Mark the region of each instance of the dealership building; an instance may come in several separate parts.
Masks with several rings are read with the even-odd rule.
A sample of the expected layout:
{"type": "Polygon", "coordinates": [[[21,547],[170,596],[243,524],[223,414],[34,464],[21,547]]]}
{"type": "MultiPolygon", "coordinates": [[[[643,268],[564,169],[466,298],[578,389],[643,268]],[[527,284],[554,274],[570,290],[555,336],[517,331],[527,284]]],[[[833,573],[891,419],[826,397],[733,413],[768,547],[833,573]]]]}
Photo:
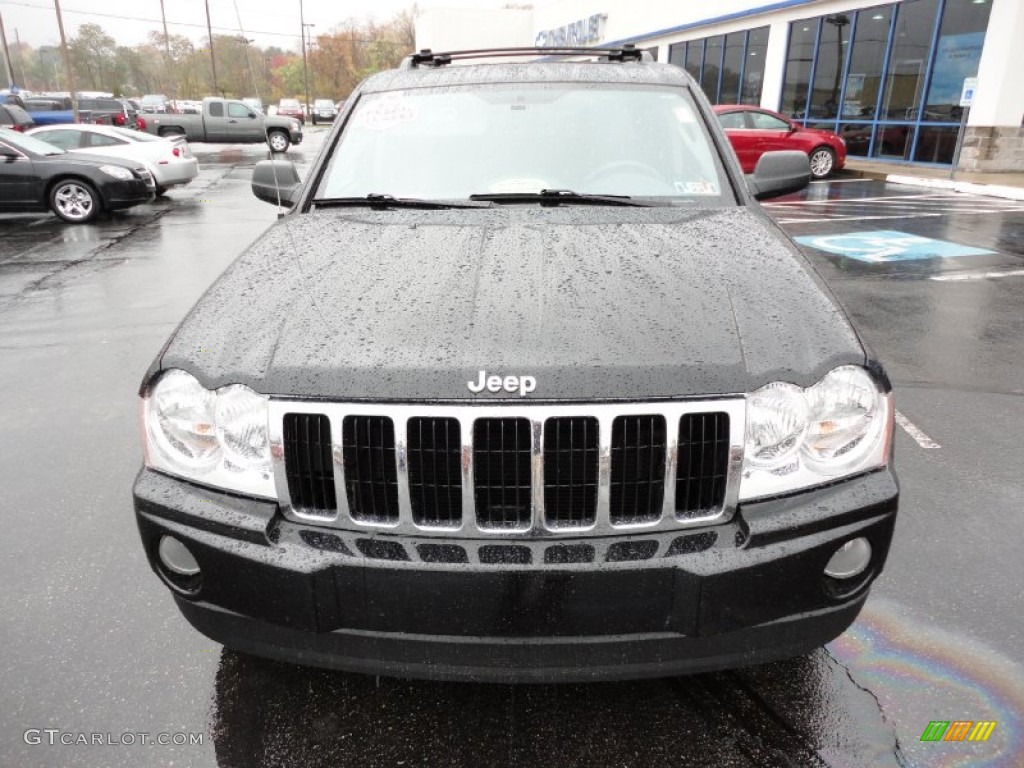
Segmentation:
{"type": "Polygon", "coordinates": [[[686,68],[713,103],[746,103],[778,111],[808,126],[831,129],[845,138],[850,156],[897,163],[951,165],[962,123],[966,121],[958,169],[984,171],[1024,171],[1024,0],[908,0],[882,4],[852,0],[722,0],[712,3],[671,0],[556,0],[531,7],[481,10],[435,8],[423,11],[416,23],[416,47],[444,50],[523,46],[609,46],[632,43],[649,51],[658,60],[686,68]]]}

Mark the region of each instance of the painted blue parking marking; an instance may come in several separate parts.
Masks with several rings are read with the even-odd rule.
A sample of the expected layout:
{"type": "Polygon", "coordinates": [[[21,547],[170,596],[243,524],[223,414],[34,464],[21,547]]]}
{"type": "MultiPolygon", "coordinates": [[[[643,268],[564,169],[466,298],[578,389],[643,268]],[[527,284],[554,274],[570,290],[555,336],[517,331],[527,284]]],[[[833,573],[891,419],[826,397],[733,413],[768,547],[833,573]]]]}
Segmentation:
{"type": "Polygon", "coordinates": [[[794,238],[798,243],[823,251],[866,262],[879,263],[936,258],[944,258],[994,254],[991,250],[968,246],[953,242],[934,239],[895,230],[879,230],[877,231],[855,232],[840,234],[801,236],[794,238]]]}

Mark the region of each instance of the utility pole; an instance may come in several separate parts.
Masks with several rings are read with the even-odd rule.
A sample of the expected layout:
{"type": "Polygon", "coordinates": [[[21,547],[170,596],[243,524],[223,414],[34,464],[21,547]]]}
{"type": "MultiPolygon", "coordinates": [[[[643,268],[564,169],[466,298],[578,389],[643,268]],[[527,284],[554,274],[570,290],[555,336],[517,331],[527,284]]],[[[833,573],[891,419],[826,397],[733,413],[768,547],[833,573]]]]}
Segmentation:
{"type": "Polygon", "coordinates": [[[7,79],[7,87],[12,87],[16,84],[14,78],[11,61],[2,18],[2,14],[0,14],[0,39],[2,42],[7,79]]]}
{"type": "Polygon", "coordinates": [[[79,104],[74,82],[73,73],[70,60],[60,6],[58,0],[54,0],[55,10],[57,17],[61,43],[62,56],[68,85],[71,96],[74,122],[79,124],[79,104]]]}
{"type": "Polygon", "coordinates": [[[17,28],[15,28],[15,34],[18,59],[20,67],[21,87],[23,88],[27,87],[24,56],[22,46],[21,48],[20,36],[17,28]]]}
{"type": "Polygon", "coordinates": [[[164,6],[164,0],[160,0],[162,22],[163,26],[167,75],[170,83],[169,91],[171,98],[176,100],[176,79],[172,69],[172,63],[169,46],[169,38],[164,6]]]}
{"type": "Polygon", "coordinates": [[[309,109],[309,94],[308,71],[306,49],[305,41],[306,35],[306,25],[304,21],[304,17],[303,0],[299,0],[300,8],[301,39],[304,77],[305,101],[305,109],[309,109]]]}
{"type": "Polygon", "coordinates": [[[214,92],[219,95],[223,96],[219,89],[217,78],[216,66],[214,52],[214,45],[209,7],[209,0],[205,0],[206,16],[209,40],[214,92]]]}

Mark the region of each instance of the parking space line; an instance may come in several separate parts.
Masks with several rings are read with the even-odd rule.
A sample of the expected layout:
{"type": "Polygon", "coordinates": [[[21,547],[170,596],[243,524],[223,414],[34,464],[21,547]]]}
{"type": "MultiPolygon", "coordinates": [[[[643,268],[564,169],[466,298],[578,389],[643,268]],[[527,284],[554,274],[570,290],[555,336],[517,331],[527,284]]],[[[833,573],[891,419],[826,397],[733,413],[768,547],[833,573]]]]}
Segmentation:
{"type": "Polygon", "coordinates": [[[911,200],[920,199],[956,199],[950,195],[939,195],[931,193],[917,195],[852,198],[845,200],[827,199],[829,200],[814,200],[784,201],[764,204],[768,207],[799,206],[805,205],[820,205],[842,203],[859,203],[877,201],[911,200]]]}
{"type": "Polygon", "coordinates": [[[1009,269],[1000,271],[979,271],[952,273],[943,275],[934,275],[929,277],[928,280],[953,282],[962,281],[970,281],[986,279],[996,279],[1005,277],[1024,276],[1024,269],[1009,269]]]}
{"type": "Polygon", "coordinates": [[[830,217],[826,219],[821,217],[793,219],[777,219],[776,222],[780,224],[791,223],[813,223],[819,221],[826,221],[830,222],[847,221],[887,220],[932,217],[940,217],[949,214],[937,213],[923,213],[919,214],[904,214],[880,216],[859,216],[855,215],[851,216],[830,217]]]}
{"type": "Polygon", "coordinates": [[[901,413],[898,409],[895,413],[896,421],[907,433],[914,440],[924,449],[934,449],[941,448],[941,445],[934,441],[901,413]]]}

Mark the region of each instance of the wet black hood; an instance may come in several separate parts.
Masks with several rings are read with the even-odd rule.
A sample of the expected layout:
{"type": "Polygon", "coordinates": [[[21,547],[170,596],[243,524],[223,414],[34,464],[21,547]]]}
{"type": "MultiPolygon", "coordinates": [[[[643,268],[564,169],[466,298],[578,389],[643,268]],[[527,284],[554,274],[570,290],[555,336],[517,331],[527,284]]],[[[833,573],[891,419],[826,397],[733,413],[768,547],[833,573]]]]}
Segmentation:
{"type": "Polygon", "coordinates": [[[518,397],[505,392],[472,394],[466,384],[480,374],[535,377],[537,384],[529,399],[634,399],[746,392],[777,379],[810,386],[835,365],[864,363],[864,351],[843,313],[791,243],[759,212],[741,207],[712,209],[548,207],[529,205],[446,211],[337,209],[287,217],[269,230],[216,282],[184,321],[164,351],[160,367],[188,369],[210,388],[241,382],[262,393],[340,399],[402,400],[518,397]]]}

